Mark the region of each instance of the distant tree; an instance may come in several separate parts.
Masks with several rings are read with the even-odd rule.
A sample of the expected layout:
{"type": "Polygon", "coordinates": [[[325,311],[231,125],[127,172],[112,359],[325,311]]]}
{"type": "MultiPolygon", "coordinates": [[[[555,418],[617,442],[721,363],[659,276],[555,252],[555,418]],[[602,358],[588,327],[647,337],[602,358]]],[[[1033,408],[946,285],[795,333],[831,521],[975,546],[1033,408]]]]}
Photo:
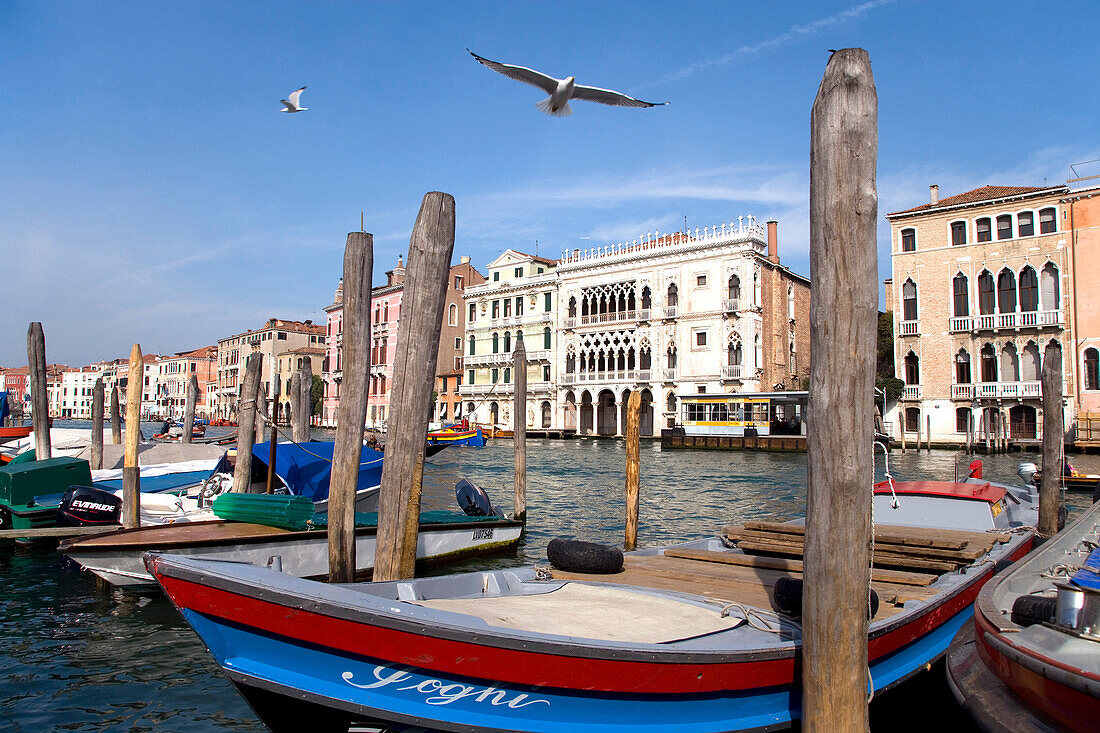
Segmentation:
{"type": "Polygon", "coordinates": [[[321,413],[321,406],[324,390],[323,379],[318,375],[314,374],[312,377],[311,392],[311,413],[316,415],[321,413]]]}
{"type": "Polygon", "coordinates": [[[879,313],[878,322],[877,355],[876,360],[876,388],[885,391],[887,402],[897,399],[903,392],[904,382],[895,376],[893,323],[892,312],[879,313]]]}

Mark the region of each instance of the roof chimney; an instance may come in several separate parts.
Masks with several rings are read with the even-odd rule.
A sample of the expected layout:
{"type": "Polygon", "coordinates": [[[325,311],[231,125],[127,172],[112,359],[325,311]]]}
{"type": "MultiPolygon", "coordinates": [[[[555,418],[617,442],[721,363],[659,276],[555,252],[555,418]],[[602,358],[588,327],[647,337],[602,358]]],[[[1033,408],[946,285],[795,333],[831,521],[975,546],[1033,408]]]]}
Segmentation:
{"type": "Polygon", "coordinates": [[[461,256],[460,259],[460,264],[466,265],[470,263],[470,257],[468,256],[461,256]]]}
{"type": "Polygon", "coordinates": [[[781,261],[778,254],[777,233],[777,220],[771,219],[766,222],[767,226],[768,260],[773,263],[777,264],[781,261]]]}
{"type": "Polygon", "coordinates": [[[335,291],[334,298],[334,304],[343,304],[343,282],[342,277],[335,291]]]}
{"type": "Polygon", "coordinates": [[[935,205],[939,203],[939,186],[934,184],[930,186],[930,192],[931,204],[935,205]]]}

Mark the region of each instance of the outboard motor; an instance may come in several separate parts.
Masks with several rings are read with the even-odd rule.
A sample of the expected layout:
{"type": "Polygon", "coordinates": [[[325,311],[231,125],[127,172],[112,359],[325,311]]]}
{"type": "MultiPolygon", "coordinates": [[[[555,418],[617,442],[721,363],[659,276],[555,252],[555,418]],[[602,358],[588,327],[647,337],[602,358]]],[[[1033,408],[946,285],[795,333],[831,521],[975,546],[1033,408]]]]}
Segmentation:
{"type": "Polygon", "coordinates": [[[1027,462],[1021,462],[1017,468],[1017,474],[1022,480],[1025,486],[1030,489],[1033,485],[1033,480],[1035,475],[1038,471],[1038,467],[1035,463],[1027,462]]]}
{"type": "Polygon", "coordinates": [[[111,493],[91,487],[81,486],[73,486],[64,495],[58,510],[57,525],[68,527],[120,524],[122,499],[111,493]]]}
{"type": "Polygon", "coordinates": [[[485,491],[480,487],[465,479],[461,479],[456,485],[455,490],[457,502],[464,513],[470,516],[504,516],[503,512],[492,505],[485,491]]]}
{"type": "Polygon", "coordinates": [[[972,478],[983,479],[983,462],[979,459],[974,459],[969,465],[969,473],[967,478],[972,478]]]}

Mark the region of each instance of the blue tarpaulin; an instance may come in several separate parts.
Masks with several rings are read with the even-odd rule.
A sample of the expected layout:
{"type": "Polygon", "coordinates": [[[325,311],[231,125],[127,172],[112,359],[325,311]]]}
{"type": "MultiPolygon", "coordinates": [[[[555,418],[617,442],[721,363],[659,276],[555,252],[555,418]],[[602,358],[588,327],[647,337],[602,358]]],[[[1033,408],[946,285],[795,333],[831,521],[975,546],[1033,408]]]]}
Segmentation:
{"type": "MultiPolygon", "coordinates": [[[[287,486],[292,494],[305,496],[316,502],[328,499],[334,442],[311,442],[300,444],[279,442],[277,446],[275,473],[287,486]]],[[[364,446],[361,455],[357,491],[372,487],[380,484],[383,453],[364,446]]],[[[265,442],[253,445],[253,462],[262,464],[266,471],[271,443],[265,442]]]]}

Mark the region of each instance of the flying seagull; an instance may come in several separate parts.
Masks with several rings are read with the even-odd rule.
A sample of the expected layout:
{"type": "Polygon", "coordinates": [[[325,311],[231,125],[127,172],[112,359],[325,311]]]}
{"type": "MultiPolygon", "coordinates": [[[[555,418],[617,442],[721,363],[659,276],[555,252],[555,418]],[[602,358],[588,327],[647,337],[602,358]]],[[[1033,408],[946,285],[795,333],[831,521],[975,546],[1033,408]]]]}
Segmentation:
{"type": "Polygon", "coordinates": [[[286,106],[280,111],[290,113],[300,112],[309,109],[300,106],[300,94],[306,89],[306,85],[289,94],[289,100],[287,98],[280,101],[286,106]]]}
{"type": "Polygon", "coordinates": [[[573,114],[569,104],[570,99],[585,100],[613,106],[644,108],[670,104],[668,102],[654,103],[646,102],[612,90],[575,84],[575,77],[570,76],[560,80],[525,67],[495,62],[482,57],[467,48],[466,50],[479,62],[486,67],[515,80],[523,82],[539,88],[549,94],[548,98],[537,103],[538,109],[549,115],[563,117],[573,114]]]}

